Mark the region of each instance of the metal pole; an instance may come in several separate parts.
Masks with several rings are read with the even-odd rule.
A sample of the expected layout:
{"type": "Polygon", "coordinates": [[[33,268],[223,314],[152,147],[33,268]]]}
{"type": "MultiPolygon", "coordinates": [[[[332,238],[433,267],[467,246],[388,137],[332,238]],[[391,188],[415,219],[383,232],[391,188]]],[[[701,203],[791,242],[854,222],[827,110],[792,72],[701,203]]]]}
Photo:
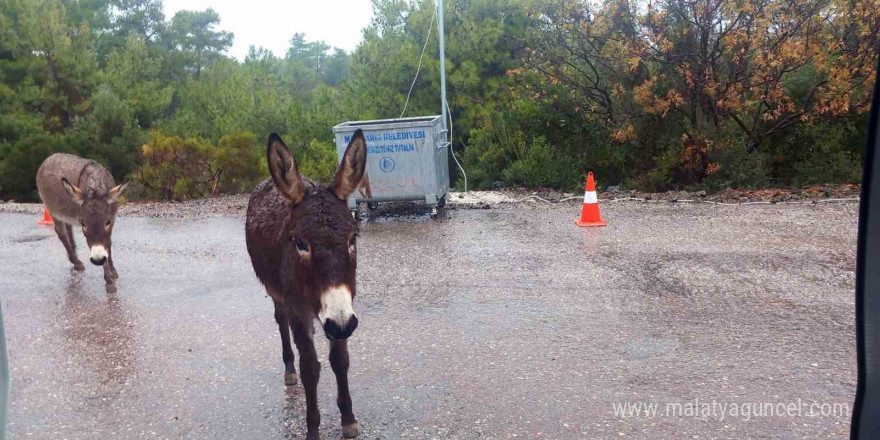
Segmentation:
{"type": "Polygon", "coordinates": [[[446,88],[445,49],[444,42],[445,38],[444,29],[444,19],[443,0],[438,0],[438,12],[437,16],[438,22],[439,44],[440,68],[441,105],[441,109],[443,121],[444,138],[448,141],[450,141],[447,123],[448,118],[446,104],[446,88]]]}

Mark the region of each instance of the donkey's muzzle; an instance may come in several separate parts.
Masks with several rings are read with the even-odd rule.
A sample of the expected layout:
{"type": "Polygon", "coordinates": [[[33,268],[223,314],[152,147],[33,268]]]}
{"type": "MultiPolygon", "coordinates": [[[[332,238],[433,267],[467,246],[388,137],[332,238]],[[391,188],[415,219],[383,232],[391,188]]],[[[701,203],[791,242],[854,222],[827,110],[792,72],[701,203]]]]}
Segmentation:
{"type": "Polygon", "coordinates": [[[101,266],[107,261],[108,257],[108,253],[105,247],[100,245],[95,245],[90,248],[90,261],[95,265],[101,266]]]}
{"type": "Polygon", "coordinates": [[[329,289],[322,294],[321,301],[321,307],[318,316],[328,339],[338,341],[343,340],[351,336],[357,326],[358,322],[352,306],[352,300],[353,296],[350,289],[345,285],[338,285],[329,289]]]}
{"type": "Polygon", "coordinates": [[[323,326],[327,338],[334,341],[338,341],[346,339],[351,336],[357,327],[358,323],[358,318],[353,314],[345,323],[341,325],[334,320],[330,319],[326,320],[323,326]]]}

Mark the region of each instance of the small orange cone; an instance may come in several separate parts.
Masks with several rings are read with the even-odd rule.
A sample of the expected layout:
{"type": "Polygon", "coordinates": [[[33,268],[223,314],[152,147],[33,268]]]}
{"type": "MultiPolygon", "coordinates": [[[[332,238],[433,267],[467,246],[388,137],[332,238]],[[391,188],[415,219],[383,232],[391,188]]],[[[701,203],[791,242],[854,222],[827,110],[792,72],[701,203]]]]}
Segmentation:
{"type": "Polygon", "coordinates": [[[587,177],[584,200],[580,219],[575,222],[576,225],[583,227],[588,227],[605,226],[608,224],[602,220],[600,216],[598,201],[595,184],[592,172],[589,172],[587,177]]]}
{"type": "Polygon", "coordinates": [[[48,209],[44,207],[44,215],[42,220],[38,221],[37,225],[45,225],[54,226],[54,223],[49,213],[48,209]]]}

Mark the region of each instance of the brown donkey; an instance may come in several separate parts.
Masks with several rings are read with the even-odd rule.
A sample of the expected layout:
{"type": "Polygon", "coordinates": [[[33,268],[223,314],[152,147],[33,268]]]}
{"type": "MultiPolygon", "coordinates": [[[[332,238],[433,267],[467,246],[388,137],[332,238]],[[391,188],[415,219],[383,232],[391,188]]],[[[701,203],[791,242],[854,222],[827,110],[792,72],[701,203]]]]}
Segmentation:
{"type": "Polygon", "coordinates": [[[358,187],[364,176],[367,150],[363,133],[358,129],[352,139],[330,185],[318,187],[299,173],[295,158],[277,134],[269,135],[267,157],[271,177],[257,186],[250,198],[246,222],[246,244],[256,274],[275,303],[275,319],[280,329],[285,385],[296,385],[296,374],[290,340],[290,329],[300,357],[299,367],[307,403],[307,440],[319,439],[320,414],[317,403],[317,388],[320,366],[313,342],[313,321],[318,318],[330,343],[330,363],[336,378],[338,390],[337,403],[341,413],[343,436],[350,438],[358,436],[358,424],[353,413],[348,384],[349,355],[347,348],[347,339],[359,324],[352,305],[356,292],[356,241],[358,226],[347,209],[346,198],[358,187]]]}
{"type": "Polygon", "coordinates": [[[72,225],[77,224],[81,226],[90,250],[90,261],[96,265],[103,266],[107,293],[116,292],[115,279],[119,278],[112,259],[111,235],[115,222],[119,196],[125,191],[128,182],[116,186],[112,175],[96,162],[64,153],[56,153],[46,159],[37,172],[36,182],[41,199],[49,211],[55,225],[55,230],[67,252],[69,260],[77,271],[83,271],[85,267],[76,255],[72,225]]]}

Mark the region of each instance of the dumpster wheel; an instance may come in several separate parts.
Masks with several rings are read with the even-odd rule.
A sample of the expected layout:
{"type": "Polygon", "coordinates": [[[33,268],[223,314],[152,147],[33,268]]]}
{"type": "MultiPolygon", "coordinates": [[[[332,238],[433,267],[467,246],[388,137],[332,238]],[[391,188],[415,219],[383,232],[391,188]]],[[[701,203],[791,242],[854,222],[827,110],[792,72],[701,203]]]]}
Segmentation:
{"type": "Polygon", "coordinates": [[[444,196],[443,198],[439,199],[437,204],[431,207],[431,211],[430,215],[431,219],[445,218],[446,212],[445,208],[446,202],[446,197],[444,196]]]}

